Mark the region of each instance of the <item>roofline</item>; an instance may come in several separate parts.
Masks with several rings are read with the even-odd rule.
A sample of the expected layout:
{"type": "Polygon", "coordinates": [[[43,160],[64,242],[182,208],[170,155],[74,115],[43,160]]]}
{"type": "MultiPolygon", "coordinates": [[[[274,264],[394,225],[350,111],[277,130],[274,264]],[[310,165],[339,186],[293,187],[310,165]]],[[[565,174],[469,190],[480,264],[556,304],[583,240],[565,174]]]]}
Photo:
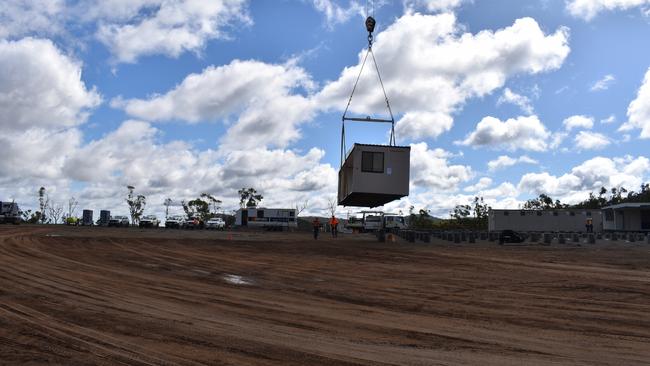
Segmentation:
{"type": "Polygon", "coordinates": [[[631,202],[629,203],[622,203],[603,207],[602,209],[614,209],[633,208],[637,208],[650,207],[650,202],[631,202]]]}

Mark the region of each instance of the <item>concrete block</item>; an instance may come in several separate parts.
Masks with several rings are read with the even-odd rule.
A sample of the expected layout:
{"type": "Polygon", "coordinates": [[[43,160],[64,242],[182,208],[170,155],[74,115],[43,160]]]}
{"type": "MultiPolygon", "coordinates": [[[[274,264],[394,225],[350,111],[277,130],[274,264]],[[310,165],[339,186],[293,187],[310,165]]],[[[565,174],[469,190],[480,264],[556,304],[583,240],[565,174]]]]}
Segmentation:
{"type": "Polygon", "coordinates": [[[591,244],[595,244],[596,239],[594,234],[589,234],[588,237],[588,243],[591,244]]]}
{"type": "Polygon", "coordinates": [[[544,244],[551,244],[552,242],[553,236],[549,233],[544,233],[543,236],[543,240],[544,244]]]}
{"type": "Polygon", "coordinates": [[[559,234],[558,239],[558,243],[560,244],[564,244],[566,243],[566,239],[564,234],[559,234]]]}
{"type": "Polygon", "coordinates": [[[461,241],[461,237],[460,233],[456,233],[458,232],[454,233],[454,243],[460,243],[461,241]]]}
{"type": "Polygon", "coordinates": [[[469,236],[469,243],[474,243],[476,242],[475,238],[475,234],[474,233],[470,233],[469,236]]]}
{"type": "Polygon", "coordinates": [[[580,235],[576,233],[575,232],[572,236],[572,240],[574,243],[578,243],[580,240],[580,235]]]}

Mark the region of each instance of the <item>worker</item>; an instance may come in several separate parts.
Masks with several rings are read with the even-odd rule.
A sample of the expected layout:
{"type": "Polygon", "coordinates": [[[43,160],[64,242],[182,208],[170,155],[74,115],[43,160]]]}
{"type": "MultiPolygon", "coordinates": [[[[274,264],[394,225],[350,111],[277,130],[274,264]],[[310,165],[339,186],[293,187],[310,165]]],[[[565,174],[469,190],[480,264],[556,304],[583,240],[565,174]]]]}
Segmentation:
{"type": "Polygon", "coordinates": [[[588,218],[586,221],[586,228],[588,233],[594,232],[593,231],[593,222],[592,218],[588,218]]]}
{"type": "Polygon", "coordinates": [[[313,228],[313,232],[314,240],[316,240],[318,239],[318,235],[320,230],[321,224],[318,218],[316,217],[312,222],[313,228]]]}
{"type": "Polygon", "coordinates": [[[331,218],[329,221],[330,226],[332,235],[332,237],[336,238],[337,236],[338,230],[338,226],[339,222],[335,216],[333,214],[331,218]]]}

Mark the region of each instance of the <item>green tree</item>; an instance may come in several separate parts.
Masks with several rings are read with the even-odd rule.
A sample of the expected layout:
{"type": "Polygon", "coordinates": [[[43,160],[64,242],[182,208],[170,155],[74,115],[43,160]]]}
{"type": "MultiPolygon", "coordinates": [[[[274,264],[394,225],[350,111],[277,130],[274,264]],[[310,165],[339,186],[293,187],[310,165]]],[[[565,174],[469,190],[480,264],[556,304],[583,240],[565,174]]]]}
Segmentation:
{"type": "Polygon", "coordinates": [[[39,192],[38,190],[39,209],[40,207],[38,223],[40,221],[41,224],[44,224],[47,220],[47,216],[45,213],[49,205],[49,198],[47,194],[46,189],[45,187],[40,187],[39,192]]]}
{"type": "Polygon", "coordinates": [[[212,214],[217,214],[219,209],[221,208],[221,205],[222,201],[207,193],[202,193],[200,198],[206,199],[210,205],[212,209],[212,214]]]}
{"type": "Polygon", "coordinates": [[[263,198],[263,196],[257,192],[254,188],[243,188],[238,191],[238,193],[240,196],[240,204],[241,208],[250,207],[256,207],[263,198]]]}
{"type": "Polygon", "coordinates": [[[195,217],[199,218],[202,221],[207,221],[211,216],[210,210],[209,203],[204,200],[200,198],[196,198],[187,202],[183,200],[181,203],[186,214],[188,219],[191,219],[195,217]]]}
{"type": "Polygon", "coordinates": [[[131,223],[135,226],[138,222],[143,213],[146,205],[146,197],[140,194],[136,196],[134,192],[135,186],[127,186],[128,193],[126,199],[128,205],[131,218],[131,223]]]}

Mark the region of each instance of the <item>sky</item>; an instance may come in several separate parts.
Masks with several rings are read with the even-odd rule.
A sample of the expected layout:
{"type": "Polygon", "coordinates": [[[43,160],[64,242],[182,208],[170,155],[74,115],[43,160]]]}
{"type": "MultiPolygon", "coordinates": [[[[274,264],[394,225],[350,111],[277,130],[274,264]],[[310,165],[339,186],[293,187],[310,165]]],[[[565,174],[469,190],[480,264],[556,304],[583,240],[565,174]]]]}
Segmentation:
{"type": "MultiPolygon", "coordinates": [[[[15,200],[24,209],[36,209],[38,187],[46,187],[51,204],[65,206],[71,196],[79,200],[79,209],[109,209],[114,214],[127,214],[127,184],[148,198],[145,213],[163,215],[165,198],[173,199],[172,213],[181,213],[180,202],[207,192],[223,201],[223,211],[230,212],[239,206],[238,188],[254,187],[264,196],[263,207],[290,207],[306,204],[305,214],[327,214],[328,201],[335,198],[340,157],[341,118],[368,44],[363,20],[370,13],[377,21],[373,48],[395,117],[397,145],[411,146],[410,195],[383,208],[395,212],[424,209],[439,217],[447,217],[454,206],[481,196],[492,208],[516,208],[542,192],[567,203],[576,203],[603,186],[638,190],[641,183],[650,181],[650,47],[650,0],[387,0],[370,2],[350,0],[49,0],[4,0],[0,16],[0,200],[15,200]]],[[[353,115],[387,117],[382,91],[371,69],[364,69],[350,108],[353,115]]],[[[346,125],[346,143],[388,143],[388,125],[359,123],[346,125]]],[[[360,209],[339,207],[340,216],[360,209]]]]}

